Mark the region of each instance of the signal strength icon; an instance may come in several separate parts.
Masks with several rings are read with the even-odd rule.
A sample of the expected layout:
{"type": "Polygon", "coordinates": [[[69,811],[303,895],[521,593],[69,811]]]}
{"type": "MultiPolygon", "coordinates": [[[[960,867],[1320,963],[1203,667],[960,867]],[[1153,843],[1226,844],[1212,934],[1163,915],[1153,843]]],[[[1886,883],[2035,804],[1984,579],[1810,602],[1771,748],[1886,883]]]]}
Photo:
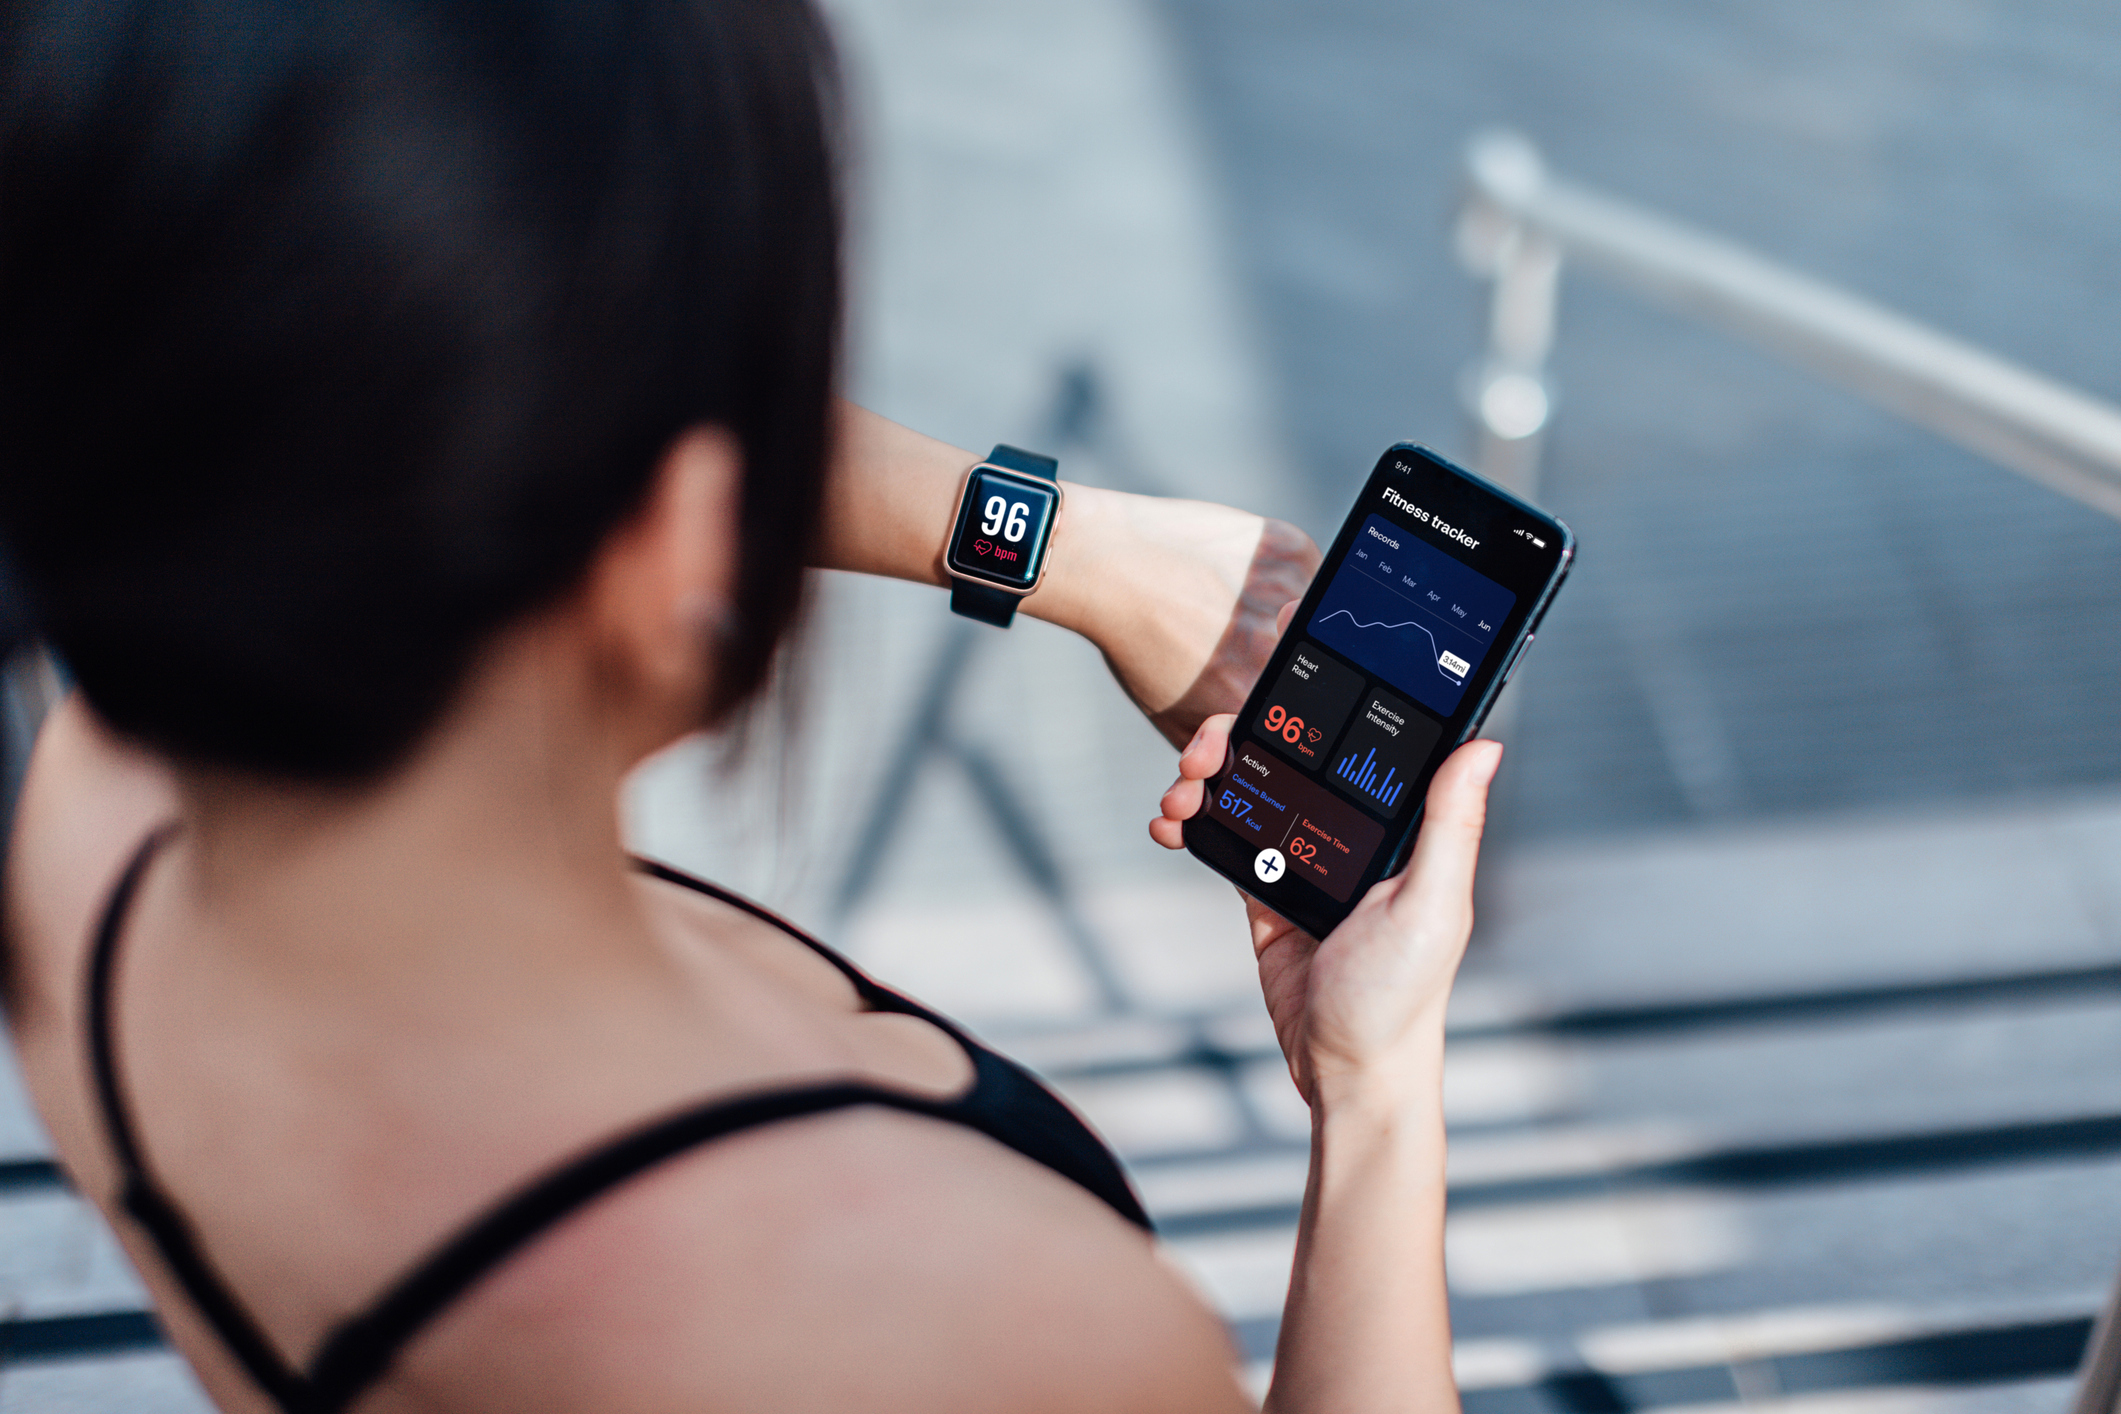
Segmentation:
{"type": "Polygon", "coordinates": [[[1382,780],[1378,779],[1374,761],[1376,752],[1374,746],[1358,765],[1353,751],[1336,765],[1336,773],[1376,799],[1388,809],[1394,806],[1405,785],[1404,779],[1395,783],[1396,767],[1389,769],[1382,780]]]}

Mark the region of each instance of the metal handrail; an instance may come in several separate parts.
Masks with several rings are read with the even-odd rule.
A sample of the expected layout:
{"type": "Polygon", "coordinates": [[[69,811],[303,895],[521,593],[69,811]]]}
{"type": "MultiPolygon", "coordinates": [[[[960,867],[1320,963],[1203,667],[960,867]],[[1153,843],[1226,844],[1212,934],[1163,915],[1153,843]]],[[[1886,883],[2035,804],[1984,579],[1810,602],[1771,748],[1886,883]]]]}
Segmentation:
{"type": "Polygon", "coordinates": [[[1851,294],[1783,267],[1743,247],[1549,175],[1535,146],[1517,134],[1490,131],[1473,139],[1465,155],[1469,191],[1458,222],[1458,251],[1469,270],[1492,279],[1488,354],[1467,380],[1467,398],[1481,437],[1480,462],[1489,475],[1528,492],[1537,479],[1539,437],[1550,409],[1544,366],[1552,343],[1563,259],[1591,269],[1667,308],[1745,339],[2034,480],[2121,520],[2121,408],[1851,294]]]}
{"type": "MultiPolygon", "coordinates": [[[[1550,176],[1536,147],[1518,134],[1489,131],[1470,142],[1465,161],[1469,188],[1456,230],[1460,257],[1469,270],[1492,280],[1487,353],[1469,372],[1463,390],[1480,437],[1479,464],[1486,474],[1529,495],[1536,488],[1541,440],[1552,406],[1545,366],[1552,347],[1563,258],[1581,264],[1680,314],[1756,343],[1821,377],[2084,504],[2121,520],[2121,408],[1704,232],[1550,176]]],[[[2121,1414],[2121,1278],[2117,1278],[2085,1350],[2070,1414],[2121,1414]]]]}

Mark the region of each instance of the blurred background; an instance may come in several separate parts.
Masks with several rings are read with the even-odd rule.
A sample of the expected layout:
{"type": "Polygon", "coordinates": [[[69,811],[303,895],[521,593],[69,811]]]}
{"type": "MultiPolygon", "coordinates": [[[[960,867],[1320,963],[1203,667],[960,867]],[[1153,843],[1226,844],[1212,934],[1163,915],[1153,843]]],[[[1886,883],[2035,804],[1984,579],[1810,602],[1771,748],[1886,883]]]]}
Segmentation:
{"type": "MultiPolygon", "coordinates": [[[[1454,1305],[1469,1407],[1574,1411],[1783,1401],[2059,1408],[2121,1245],[2121,525],[1747,344],[1573,266],[1564,252],[1537,495],[1580,533],[1582,560],[1516,686],[1482,912],[1451,1051],[1454,1305]]],[[[854,391],[870,407],[976,451],[1001,438],[1055,451],[1078,480],[1229,501],[1292,519],[1326,541],[1380,449],[1401,438],[1483,460],[1465,382],[1488,348],[1489,289],[1457,257],[1469,138],[1499,124],[1529,137],[1556,176],[1704,230],[2098,396],[2121,397],[2121,27],[2088,2],[1482,4],[1372,0],[843,0],[836,7],[859,119],[854,391]]],[[[1081,642],[1031,622],[1004,635],[955,629],[932,589],[822,585],[806,723],[755,813],[698,790],[698,752],[643,779],[635,819],[649,847],[746,883],[1043,1065],[1125,1152],[1174,1245],[1259,1363],[1272,1354],[1306,1122],[1262,1028],[1237,908],[1202,868],[1154,849],[1143,829],[1172,761],[1081,642]]]]}
{"type": "MultiPolygon", "coordinates": [[[[1572,262],[1563,251],[1536,494],[1580,534],[1581,563],[1511,690],[1479,930],[1455,1009],[1446,1097],[1453,1133],[1450,1253],[1461,1379],[1475,1414],[1719,1406],[2060,1410],[2121,1246],[2121,523],[1572,262]]],[[[1379,450],[1401,438],[1489,464],[1465,391],[1489,347],[1489,286],[1459,263],[1468,140],[1499,125],[1528,137],[1556,177],[1701,229],[2109,401],[2121,399],[2121,25],[2092,0],[1825,0],[1474,4],[1458,0],[833,0],[855,117],[851,389],[868,407],[976,452],[1001,439],[1058,453],[1070,479],[1250,506],[1328,538],[1379,450]]],[[[1180,1261],[1229,1319],[1256,1381],[1267,1373],[1301,1186],[1306,1120],[1263,1024],[1237,901],[1199,866],[1151,846],[1144,828],[1174,762],[1083,642],[1031,620],[1003,634],[953,621],[938,590],[822,576],[793,713],[741,770],[692,742],[643,770],[628,805],[640,847],[763,898],[1043,1068],[1122,1150],[1180,1261]]],[[[197,1408],[137,1313],[138,1290],[72,1200],[26,1183],[0,1204],[10,1340],[0,1351],[0,1410],[197,1408]]],[[[25,1112],[9,1152],[43,1151],[25,1112]]]]}

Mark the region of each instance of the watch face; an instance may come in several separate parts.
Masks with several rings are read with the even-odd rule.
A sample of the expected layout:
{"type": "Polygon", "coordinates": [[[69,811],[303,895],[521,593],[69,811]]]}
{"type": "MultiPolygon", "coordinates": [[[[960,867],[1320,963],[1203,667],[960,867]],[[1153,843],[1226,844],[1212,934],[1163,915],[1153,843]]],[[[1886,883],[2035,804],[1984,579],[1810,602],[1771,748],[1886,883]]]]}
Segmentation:
{"type": "Polygon", "coordinates": [[[983,465],[971,473],[946,561],[955,571],[1004,588],[1028,590],[1037,583],[1050,531],[1060,501],[1058,489],[1051,481],[983,465]]]}

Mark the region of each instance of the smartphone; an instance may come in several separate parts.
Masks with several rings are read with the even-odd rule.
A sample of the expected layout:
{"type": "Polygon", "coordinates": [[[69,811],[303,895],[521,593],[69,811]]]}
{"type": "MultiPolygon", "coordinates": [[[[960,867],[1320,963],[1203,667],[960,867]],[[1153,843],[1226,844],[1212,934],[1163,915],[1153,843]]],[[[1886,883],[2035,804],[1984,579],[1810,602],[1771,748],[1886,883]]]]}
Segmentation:
{"type": "Polygon", "coordinates": [[[1183,826],[1190,853],[1314,937],[1322,937],[1345,918],[1371,884],[1403,869],[1411,852],[1430,779],[1451,751],[1477,733],[1568,573],[1575,553],[1575,537],[1563,522],[1424,448],[1402,442],[1381,456],[1233,727],[1225,768],[1207,782],[1204,808],[1183,826]]]}

